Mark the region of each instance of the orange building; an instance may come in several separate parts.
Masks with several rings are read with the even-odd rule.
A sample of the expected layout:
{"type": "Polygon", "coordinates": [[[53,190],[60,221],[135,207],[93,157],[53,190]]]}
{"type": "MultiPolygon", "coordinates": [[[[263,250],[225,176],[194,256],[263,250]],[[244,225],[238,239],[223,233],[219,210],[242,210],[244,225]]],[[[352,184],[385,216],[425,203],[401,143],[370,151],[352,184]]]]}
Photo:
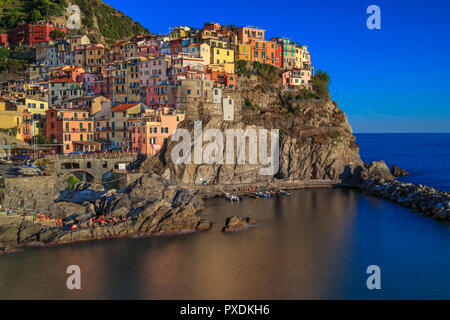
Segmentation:
{"type": "Polygon", "coordinates": [[[132,151],[138,153],[148,155],[155,155],[162,147],[166,141],[167,138],[177,129],[178,123],[184,120],[185,115],[181,113],[164,114],[155,110],[149,110],[153,113],[148,113],[143,115],[142,119],[129,121],[130,126],[128,131],[131,133],[132,151]]]}
{"type": "Polygon", "coordinates": [[[248,41],[253,40],[263,41],[265,38],[265,30],[262,29],[257,27],[252,27],[248,26],[246,27],[242,27],[237,29],[238,40],[240,44],[241,43],[246,44],[248,41]]]}
{"type": "Polygon", "coordinates": [[[255,40],[251,40],[247,43],[251,46],[251,51],[250,58],[251,56],[251,61],[255,62],[255,61],[266,64],[270,64],[276,66],[281,66],[279,53],[277,56],[277,50],[279,50],[279,46],[275,42],[271,41],[255,40]]]}
{"type": "Polygon", "coordinates": [[[101,144],[98,142],[94,141],[94,123],[93,118],[89,117],[89,112],[81,109],[61,109],[50,109],[46,111],[46,138],[53,143],[58,145],[54,147],[58,153],[69,153],[77,151],[81,151],[83,152],[100,150],[101,144]]]}
{"type": "Polygon", "coordinates": [[[234,73],[228,73],[222,70],[213,70],[211,69],[207,71],[210,75],[210,80],[215,80],[214,85],[225,89],[235,89],[237,84],[236,77],[234,73]]]}

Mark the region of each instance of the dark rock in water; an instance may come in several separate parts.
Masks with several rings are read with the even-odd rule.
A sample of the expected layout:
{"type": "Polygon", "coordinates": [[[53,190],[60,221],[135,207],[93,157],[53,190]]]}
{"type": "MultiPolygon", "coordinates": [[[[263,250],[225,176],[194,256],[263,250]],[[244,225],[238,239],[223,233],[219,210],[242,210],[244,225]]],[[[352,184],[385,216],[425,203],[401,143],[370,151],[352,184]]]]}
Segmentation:
{"type": "Polygon", "coordinates": [[[397,177],[409,175],[409,172],[395,165],[393,165],[391,171],[391,172],[394,177],[397,177]]]}
{"type": "Polygon", "coordinates": [[[388,181],[394,180],[394,178],[385,162],[381,160],[382,161],[374,161],[370,163],[366,163],[364,169],[361,173],[361,177],[363,181],[366,180],[374,180],[376,179],[388,181]]]}
{"type": "Polygon", "coordinates": [[[255,219],[250,217],[244,218],[235,216],[231,216],[226,219],[226,221],[225,225],[222,230],[224,232],[235,232],[242,231],[246,229],[247,229],[248,225],[252,225],[256,224],[256,220],[255,219]]]}

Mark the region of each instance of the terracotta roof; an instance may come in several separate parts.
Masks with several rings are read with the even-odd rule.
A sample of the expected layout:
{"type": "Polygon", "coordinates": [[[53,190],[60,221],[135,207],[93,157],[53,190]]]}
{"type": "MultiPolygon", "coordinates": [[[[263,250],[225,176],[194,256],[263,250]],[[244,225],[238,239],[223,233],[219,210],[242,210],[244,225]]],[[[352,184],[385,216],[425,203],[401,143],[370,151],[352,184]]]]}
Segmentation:
{"type": "Polygon", "coordinates": [[[73,83],[79,83],[71,79],[65,78],[61,78],[59,79],[55,79],[48,81],[51,83],[70,83],[68,82],[73,83]]]}
{"type": "Polygon", "coordinates": [[[139,104],[140,103],[124,103],[116,106],[111,110],[112,112],[119,111],[126,111],[139,104]]]}

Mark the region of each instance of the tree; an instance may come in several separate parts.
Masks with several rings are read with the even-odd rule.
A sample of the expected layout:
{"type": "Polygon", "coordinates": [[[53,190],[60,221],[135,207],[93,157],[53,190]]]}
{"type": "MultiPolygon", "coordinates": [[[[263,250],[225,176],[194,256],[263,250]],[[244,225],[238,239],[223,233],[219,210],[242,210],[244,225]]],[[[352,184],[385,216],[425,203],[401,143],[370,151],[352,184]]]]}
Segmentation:
{"type": "Polygon", "coordinates": [[[33,21],[38,21],[43,19],[43,18],[40,12],[37,8],[35,8],[31,11],[30,16],[30,20],[33,21]]]}
{"type": "Polygon", "coordinates": [[[319,70],[318,71],[313,77],[313,79],[317,79],[316,80],[321,82],[327,86],[328,87],[330,83],[330,78],[326,71],[319,70]]]}
{"type": "Polygon", "coordinates": [[[311,80],[313,89],[319,98],[326,100],[329,99],[329,89],[328,87],[330,83],[330,78],[328,74],[324,71],[319,70],[312,78],[311,80]]]}

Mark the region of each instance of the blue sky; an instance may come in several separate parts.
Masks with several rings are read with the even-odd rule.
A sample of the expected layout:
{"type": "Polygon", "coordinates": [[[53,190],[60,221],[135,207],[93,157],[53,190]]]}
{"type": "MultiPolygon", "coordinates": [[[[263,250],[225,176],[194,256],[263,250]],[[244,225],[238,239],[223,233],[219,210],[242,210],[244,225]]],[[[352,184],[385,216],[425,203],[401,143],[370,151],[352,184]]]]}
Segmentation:
{"type": "Polygon", "coordinates": [[[200,28],[206,20],[227,24],[260,26],[266,29],[266,39],[275,36],[284,36],[309,46],[314,68],[327,71],[331,78],[331,95],[346,113],[355,132],[450,132],[450,18],[450,1],[391,0],[387,1],[375,0],[368,1],[362,0],[258,1],[207,1],[203,0],[189,1],[173,1],[108,0],[104,1],[146,26],[152,33],[167,33],[169,26],[184,25],[200,28]],[[368,30],[365,22],[369,16],[366,12],[367,7],[374,4],[381,8],[381,30],[368,30]]]}

